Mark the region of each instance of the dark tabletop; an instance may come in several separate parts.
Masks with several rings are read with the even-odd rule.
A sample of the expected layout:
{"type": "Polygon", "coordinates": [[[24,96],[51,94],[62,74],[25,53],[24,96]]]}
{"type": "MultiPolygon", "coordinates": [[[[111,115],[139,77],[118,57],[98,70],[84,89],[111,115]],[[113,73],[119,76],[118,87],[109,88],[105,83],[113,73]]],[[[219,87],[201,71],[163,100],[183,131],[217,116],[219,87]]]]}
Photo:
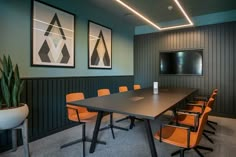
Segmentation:
{"type": "Polygon", "coordinates": [[[86,107],[93,110],[118,113],[139,117],[139,118],[154,119],[175,105],[179,102],[195,92],[197,89],[189,88],[177,88],[159,89],[159,93],[155,95],[152,88],[143,89],[121,93],[117,93],[106,96],[89,98],[82,100],[78,101],[68,102],[68,104],[76,105],[86,107]]]}

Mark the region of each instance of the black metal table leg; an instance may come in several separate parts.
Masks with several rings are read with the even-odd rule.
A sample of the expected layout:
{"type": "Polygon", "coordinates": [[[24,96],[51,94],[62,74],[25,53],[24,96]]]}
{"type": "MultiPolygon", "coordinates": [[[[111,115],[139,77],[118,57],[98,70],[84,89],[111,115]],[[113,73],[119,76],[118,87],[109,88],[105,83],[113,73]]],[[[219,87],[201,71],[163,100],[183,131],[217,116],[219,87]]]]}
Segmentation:
{"type": "Polygon", "coordinates": [[[144,120],[144,121],[147,134],[149,145],[151,151],[152,157],[157,157],[158,156],[156,150],[154,141],[152,132],[150,124],[150,121],[147,119],[144,120]]]}
{"type": "Polygon", "coordinates": [[[99,111],[97,117],[95,127],[93,132],[93,136],[90,148],[90,153],[93,153],[95,150],[97,138],[101,122],[102,118],[103,118],[103,114],[104,112],[103,111],[99,111]]]}

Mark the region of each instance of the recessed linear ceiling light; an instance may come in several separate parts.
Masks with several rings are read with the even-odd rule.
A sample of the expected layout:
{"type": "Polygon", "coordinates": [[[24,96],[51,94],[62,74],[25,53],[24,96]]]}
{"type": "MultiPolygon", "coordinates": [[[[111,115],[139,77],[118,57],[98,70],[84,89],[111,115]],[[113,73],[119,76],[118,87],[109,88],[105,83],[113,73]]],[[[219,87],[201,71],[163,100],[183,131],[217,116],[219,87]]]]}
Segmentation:
{"type": "Polygon", "coordinates": [[[131,11],[145,21],[154,27],[159,30],[166,30],[178,28],[192,26],[194,25],[192,21],[190,19],[187,14],[182,7],[178,1],[179,0],[173,0],[179,8],[189,23],[187,24],[174,26],[166,27],[161,27],[159,26],[137,11],[129,6],[125,3],[120,0],[117,0],[115,1],[119,3],[126,8],[131,11]]]}

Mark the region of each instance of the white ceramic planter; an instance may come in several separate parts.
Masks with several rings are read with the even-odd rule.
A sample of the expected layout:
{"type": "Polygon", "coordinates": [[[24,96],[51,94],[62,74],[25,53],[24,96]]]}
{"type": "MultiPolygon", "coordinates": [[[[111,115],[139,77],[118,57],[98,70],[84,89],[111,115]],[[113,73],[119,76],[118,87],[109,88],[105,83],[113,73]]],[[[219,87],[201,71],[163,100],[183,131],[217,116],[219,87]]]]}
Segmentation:
{"type": "Polygon", "coordinates": [[[29,111],[27,104],[24,104],[23,106],[15,108],[9,109],[0,110],[0,130],[10,129],[15,127],[21,124],[25,119],[28,115],[29,111]]]}

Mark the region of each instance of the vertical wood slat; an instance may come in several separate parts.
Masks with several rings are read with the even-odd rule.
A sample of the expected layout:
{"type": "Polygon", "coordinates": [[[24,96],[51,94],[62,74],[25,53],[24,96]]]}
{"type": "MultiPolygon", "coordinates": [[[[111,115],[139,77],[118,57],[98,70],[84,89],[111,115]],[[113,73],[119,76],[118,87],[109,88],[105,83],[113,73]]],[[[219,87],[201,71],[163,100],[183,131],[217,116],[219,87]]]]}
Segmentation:
{"type": "Polygon", "coordinates": [[[234,82],[236,74],[236,61],[235,49],[236,41],[236,22],[231,22],[227,23],[219,24],[176,30],[135,36],[134,41],[134,78],[135,82],[140,84],[145,87],[152,86],[152,82],[158,80],[161,87],[190,87],[199,89],[199,94],[205,95],[209,95],[214,88],[218,88],[219,92],[216,103],[213,110],[214,114],[232,117],[236,117],[236,109],[235,105],[236,99],[234,95],[236,91],[236,83],[234,82]],[[203,70],[204,76],[171,76],[159,75],[159,52],[166,50],[175,50],[178,49],[203,49],[203,70]],[[158,41],[158,44],[152,41],[158,41]],[[153,68],[154,65],[158,67],[153,68]]]}
{"type": "MultiPolygon", "coordinates": [[[[65,94],[72,92],[84,92],[86,98],[91,97],[97,96],[97,89],[102,88],[109,88],[112,93],[118,92],[118,87],[122,85],[127,85],[131,91],[134,83],[134,76],[104,76],[100,77],[84,77],[62,78],[25,78],[25,86],[24,90],[22,94],[22,101],[29,105],[29,114],[28,118],[29,128],[29,140],[32,141],[62,130],[75,125],[67,119],[67,112],[65,106],[65,94]]],[[[4,151],[11,148],[11,137],[10,131],[5,131],[2,133],[0,133],[0,152],[4,151]]],[[[20,139],[19,143],[22,143],[21,138],[20,139]]]]}

